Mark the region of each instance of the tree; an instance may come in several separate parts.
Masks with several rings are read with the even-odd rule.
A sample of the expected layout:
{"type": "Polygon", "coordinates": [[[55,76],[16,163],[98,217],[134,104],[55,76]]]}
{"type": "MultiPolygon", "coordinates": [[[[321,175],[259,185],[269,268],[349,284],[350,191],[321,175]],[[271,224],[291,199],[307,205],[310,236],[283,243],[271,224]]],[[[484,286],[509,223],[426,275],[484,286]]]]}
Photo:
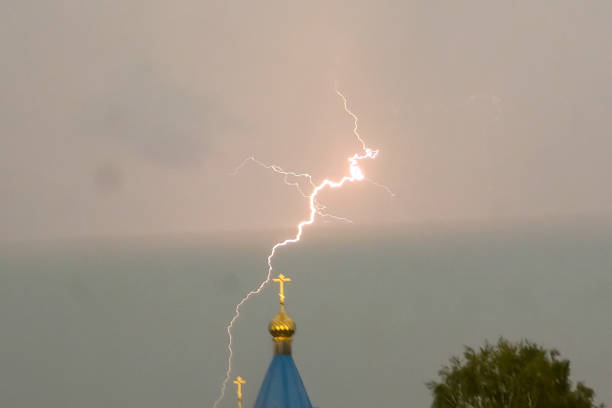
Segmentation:
{"type": "Polygon", "coordinates": [[[466,346],[462,358],[452,357],[449,365],[443,367],[439,372],[440,382],[432,381],[427,384],[433,396],[432,408],[594,408],[598,407],[603,408],[603,404],[597,406],[594,402],[595,392],[579,381],[574,388],[569,378],[570,370],[570,362],[560,358],[560,353],[554,349],[549,351],[531,342],[523,340],[515,344],[501,337],[495,346],[487,342],[478,351],[466,346]]]}

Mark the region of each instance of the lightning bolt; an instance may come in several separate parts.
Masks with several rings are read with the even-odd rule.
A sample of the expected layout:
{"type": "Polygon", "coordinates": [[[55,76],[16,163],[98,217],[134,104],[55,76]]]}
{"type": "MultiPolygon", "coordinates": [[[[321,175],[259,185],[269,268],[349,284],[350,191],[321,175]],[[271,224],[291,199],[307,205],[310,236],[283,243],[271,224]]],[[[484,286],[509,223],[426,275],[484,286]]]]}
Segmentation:
{"type": "MultiPolygon", "coordinates": [[[[306,226],[313,224],[317,215],[351,223],[351,220],[325,212],[326,207],[318,201],[318,194],[326,188],[335,189],[340,188],[347,183],[359,182],[365,179],[364,173],[359,166],[359,162],[366,159],[375,159],[380,151],[368,148],[358,131],[358,118],[349,108],[347,99],[336,87],[335,92],[342,99],[345,112],[353,119],[353,134],[361,145],[362,151],[347,158],[349,174],[336,181],[325,179],[317,184],[310,174],[286,171],[279,166],[274,164],[268,165],[258,160],[252,156],[247,158],[230,174],[235,175],[250,162],[282,175],[285,184],[295,187],[300,194],[309,201],[309,214],[308,218],[299,222],[295,236],[274,244],[267,258],[268,268],[266,278],[260,283],[258,287],[248,292],[236,306],[233,316],[226,328],[229,340],[227,347],[228,356],[226,372],[221,384],[220,394],[213,404],[212,408],[217,408],[219,404],[223,400],[232,369],[233,354],[232,343],[233,345],[232,328],[240,316],[240,309],[251,297],[260,293],[271,280],[273,268],[272,261],[278,250],[282,247],[299,242],[306,226]],[[307,194],[298,180],[304,180],[313,189],[307,194]]],[[[384,189],[392,196],[395,196],[389,187],[373,181],[367,180],[384,189]]]]}
{"type": "MultiPolygon", "coordinates": [[[[272,170],[274,172],[283,175],[283,180],[285,184],[295,187],[300,194],[305,198],[310,198],[310,194],[305,193],[300,183],[296,181],[292,181],[292,178],[298,179],[301,178],[305,178],[313,189],[317,187],[313,180],[311,175],[306,173],[299,173],[283,170],[280,166],[273,164],[267,165],[256,159],[253,155],[245,159],[230,175],[234,176],[238,174],[242,168],[246,166],[247,163],[252,162],[266,169],[272,170]]],[[[316,213],[321,216],[349,223],[353,221],[345,217],[338,216],[325,212],[326,206],[322,204],[316,198],[313,202],[316,209],[316,213]]],[[[383,185],[378,185],[383,188],[389,188],[383,185]]]]}

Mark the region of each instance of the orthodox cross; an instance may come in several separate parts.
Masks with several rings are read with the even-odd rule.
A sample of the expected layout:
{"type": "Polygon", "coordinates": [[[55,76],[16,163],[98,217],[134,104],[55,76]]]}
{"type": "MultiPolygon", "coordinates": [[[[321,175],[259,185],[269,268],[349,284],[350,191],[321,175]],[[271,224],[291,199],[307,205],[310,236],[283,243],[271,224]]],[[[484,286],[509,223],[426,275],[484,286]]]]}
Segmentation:
{"type": "Polygon", "coordinates": [[[247,382],[243,380],[242,377],[238,376],[235,381],[232,382],[237,385],[237,386],[238,408],[242,408],[242,385],[246,383],[247,382]]]}
{"type": "Polygon", "coordinates": [[[284,306],[285,302],[284,289],[284,283],[287,282],[291,282],[291,278],[285,277],[282,273],[281,275],[280,273],[278,278],[273,279],[274,282],[278,282],[280,285],[280,290],[279,294],[280,300],[280,304],[284,306]]]}

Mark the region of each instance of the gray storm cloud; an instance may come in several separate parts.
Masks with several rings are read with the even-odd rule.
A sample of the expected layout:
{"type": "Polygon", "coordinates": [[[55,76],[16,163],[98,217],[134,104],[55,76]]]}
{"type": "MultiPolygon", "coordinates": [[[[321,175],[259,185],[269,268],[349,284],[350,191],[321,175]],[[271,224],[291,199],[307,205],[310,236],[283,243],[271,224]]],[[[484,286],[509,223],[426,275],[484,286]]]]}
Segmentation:
{"type": "Polygon", "coordinates": [[[7,1],[0,6],[2,65],[0,69],[0,142],[3,240],[77,235],[161,233],[290,225],[303,214],[303,202],[269,175],[253,168],[235,178],[224,178],[233,167],[248,155],[298,171],[311,171],[315,177],[340,176],[346,169],[345,158],[358,148],[351,136],[351,124],[332,89],[337,79],[359,117],[362,134],[382,155],[365,169],[368,176],[393,187],[398,196],[392,200],[372,185],[322,197],[335,211],[361,223],[595,215],[611,215],[612,189],[605,179],[612,171],[612,126],[609,113],[612,102],[612,61],[609,56],[611,5],[602,1],[577,6],[572,1],[518,2],[495,4],[484,1],[439,5],[423,2],[307,2],[174,2],[82,2],[70,1],[37,3],[7,1]]]}
{"type": "Polygon", "coordinates": [[[159,78],[149,71],[137,70],[117,80],[114,88],[105,89],[98,101],[94,101],[88,108],[87,116],[93,116],[92,121],[84,123],[85,130],[96,129],[99,133],[95,136],[113,141],[136,155],[140,155],[163,165],[179,165],[191,162],[205,160],[215,136],[227,121],[223,116],[225,115],[214,102],[167,82],[167,78],[159,78]]]}

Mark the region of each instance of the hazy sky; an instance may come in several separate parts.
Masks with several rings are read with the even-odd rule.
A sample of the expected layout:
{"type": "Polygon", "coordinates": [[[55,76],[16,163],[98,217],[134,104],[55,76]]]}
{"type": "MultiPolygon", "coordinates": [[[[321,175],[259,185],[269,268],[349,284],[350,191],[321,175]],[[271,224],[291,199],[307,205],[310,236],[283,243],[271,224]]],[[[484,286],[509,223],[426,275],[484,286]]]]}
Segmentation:
{"type": "Polygon", "coordinates": [[[247,155],[321,177],[340,177],[347,168],[345,158],[359,147],[351,136],[351,123],[333,89],[336,79],[361,120],[362,133],[372,147],[382,149],[379,158],[365,167],[368,176],[392,186],[398,196],[392,200],[383,190],[366,183],[321,198],[338,214],[347,215],[364,224],[406,221],[611,214],[612,122],[609,112],[612,101],[612,2],[534,1],[399,2],[327,1],[282,2],[81,0],[30,2],[7,0],[0,3],[0,143],[1,239],[52,238],[62,236],[139,234],[287,226],[304,215],[302,198],[267,172],[252,166],[234,178],[227,175],[247,155]]]}
{"type": "MultiPolygon", "coordinates": [[[[612,225],[581,223],[558,225],[528,224],[523,226],[461,229],[429,228],[381,229],[358,226],[311,229],[301,244],[279,252],[274,267],[293,278],[287,289],[287,312],[297,323],[293,355],[314,406],[324,408],[381,407],[386,406],[429,407],[432,399],[425,385],[451,356],[461,353],[463,344],[476,347],[501,335],[513,340],[527,338],[547,348],[556,348],[571,361],[571,380],[584,381],[597,392],[597,401],[611,405],[612,359],[610,313],[612,309],[612,225]]],[[[110,408],[151,408],[186,407],[212,408],[226,367],[226,326],[239,299],[263,278],[270,243],[280,238],[276,232],[210,234],[216,240],[163,238],[83,241],[75,243],[0,244],[0,406],[10,408],[110,408]]],[[[247,379],[244,408],[252,408],[274,350],[267,324],[278,311],[278,285],[271,285],[245,305],[233,330],[234,361],[232,375],[247,379]]],[[[220,408],[235,408],[235,390],[231,384],[220,408]]]]}

